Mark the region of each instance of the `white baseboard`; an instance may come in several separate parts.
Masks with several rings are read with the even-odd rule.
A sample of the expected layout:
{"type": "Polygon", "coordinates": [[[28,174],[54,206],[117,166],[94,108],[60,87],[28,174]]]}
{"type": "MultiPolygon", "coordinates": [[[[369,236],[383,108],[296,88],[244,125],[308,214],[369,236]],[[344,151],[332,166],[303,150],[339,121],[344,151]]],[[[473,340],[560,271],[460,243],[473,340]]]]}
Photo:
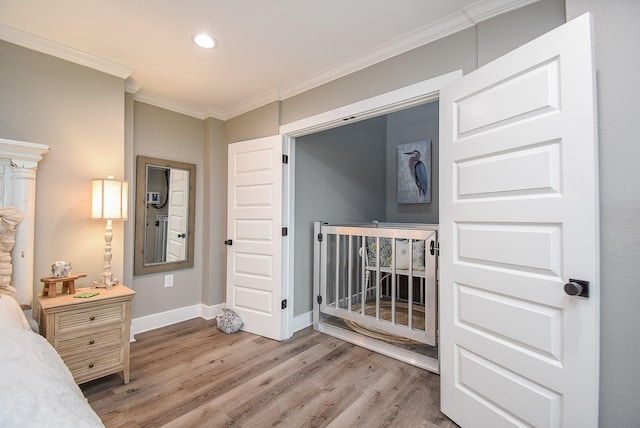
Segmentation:
{"type": "Polygon", "coordinates": [[[135,334],[141,333],[170,325],[199,317],[209,320],[218,315],[221,311],[223,304],[209,306],[202,304],[197,304],[190,306],[176,309],[160,313],[132,319],[131,326],[131,341],[135,341],[135,334]]]}
{"type": "MultiPolygon", "coordinates": [[[[220,304],[209,306],[202,304],[197,304],[190,306],[176,309],[164,312],[136,318],[132,319],[131,328],[131,342],[135,341],[135,334],[141,333],[185,321],[199,317],[209,320],[221,313],[221,309],[226,305],[220,304]]],[[[294,333],[307,327],[313,325],[313,311],[308,312],[294,317],[293,322],[293,331],[294,333]]]]}
{"type": "Polygon", "coordinates": [[[201,304],[201,310],[200,317],[201,317],[207,320],[210,320],[214,318],[222,312],[222,308],[227,306],[224,304],[219,304],[211,306],[207,306],[203,304],[201,304]]]}
{"type": "Polygon", "coordinates": [[[293,322],[293,331],[294,333],[307,327],[313,325],[313,313],[314,312],[310,311],[294,317],[293,322]]]}

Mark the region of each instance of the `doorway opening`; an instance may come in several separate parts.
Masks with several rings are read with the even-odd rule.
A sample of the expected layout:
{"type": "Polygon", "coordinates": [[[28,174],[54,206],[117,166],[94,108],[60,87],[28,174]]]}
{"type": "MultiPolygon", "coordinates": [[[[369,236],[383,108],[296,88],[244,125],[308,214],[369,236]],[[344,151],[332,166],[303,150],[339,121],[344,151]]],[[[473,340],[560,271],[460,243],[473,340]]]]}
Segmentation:
{"type": "Polygon", "coordinates": [[[438,106],[439,89],[462,76],[462,72],[458,71],[386,94],[282,126],[279,132],[286,137],[284,149],[290,158],[289,185],[284,196],[288,203],[287,222],[294,226],[290,235],[288,258],[285,262],[284,274],[289,301],[293,302],[293,309],[287,316],[288,336],[313,323],[313,221],[328,221],[334,223],[370,222],[374,220],[399,222],[438,223],[437,182],[433,184],[434,191],[431,204],[398,204],[396,200],[397,156],[397,145],[422,140],[430,140],[434,148],[431,178],[437,180],[438,106]]]}

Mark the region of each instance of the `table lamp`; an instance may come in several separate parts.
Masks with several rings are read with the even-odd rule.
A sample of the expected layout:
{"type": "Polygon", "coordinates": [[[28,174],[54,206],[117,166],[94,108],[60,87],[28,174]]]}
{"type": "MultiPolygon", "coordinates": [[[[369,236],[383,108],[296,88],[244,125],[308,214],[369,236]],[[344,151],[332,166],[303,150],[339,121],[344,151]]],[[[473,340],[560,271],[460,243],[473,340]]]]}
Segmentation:
{"type": "Polygon", "coordinates": [[[113,285],[118,283],[111,270],[111,243],[113,235],[112,230],[112,220],[127,220],[128,216],[128,181],[116,180],[110,174],[107,179],[92,179],[92,205],[91,218],[106,220],[104,259],[104,271],[100,274],[101,278],[101,283],[95,286],[111,289],[113,285]]]}

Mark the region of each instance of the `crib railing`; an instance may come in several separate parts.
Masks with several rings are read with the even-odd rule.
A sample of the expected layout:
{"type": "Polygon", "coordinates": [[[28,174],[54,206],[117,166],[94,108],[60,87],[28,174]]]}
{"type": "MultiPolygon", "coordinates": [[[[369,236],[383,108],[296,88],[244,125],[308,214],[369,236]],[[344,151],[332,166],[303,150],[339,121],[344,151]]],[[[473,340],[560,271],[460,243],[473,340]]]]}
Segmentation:
{"type": "Polygon", "coordinates": [[[434,346],[437,341],[437,225],[415,225],[380,223],[361,225],[329,225],[318,223],[315,230],[321,230],[318,235],[320,256],[315,258],[319,261],[319,309],[321,313],[340,318],[351,326],[357,326],[372,332],[389,334],[434,346]]]}

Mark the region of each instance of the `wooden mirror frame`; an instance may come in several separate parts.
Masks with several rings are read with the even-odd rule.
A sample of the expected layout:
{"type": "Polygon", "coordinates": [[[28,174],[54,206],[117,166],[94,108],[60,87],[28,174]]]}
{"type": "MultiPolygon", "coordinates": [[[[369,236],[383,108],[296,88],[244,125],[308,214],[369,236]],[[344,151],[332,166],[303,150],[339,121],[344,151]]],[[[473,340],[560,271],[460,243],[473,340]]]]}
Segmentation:
{"type": "Polygon", "coordinates": [[[139,155],[137,156],[136,177],[135,220],[134,270],[134,275],[141,275],[192,268],[194,263],[194,250],[195,208],[196,168],[195,164],[180,162],[139,155]],[[154,166],[187,170],[189,174],[189,192],[186,259],[182,261],[172,261],[150,264],[145,264],[145,236],[146,214],[146,190],[147,166],[154,166]]]}

